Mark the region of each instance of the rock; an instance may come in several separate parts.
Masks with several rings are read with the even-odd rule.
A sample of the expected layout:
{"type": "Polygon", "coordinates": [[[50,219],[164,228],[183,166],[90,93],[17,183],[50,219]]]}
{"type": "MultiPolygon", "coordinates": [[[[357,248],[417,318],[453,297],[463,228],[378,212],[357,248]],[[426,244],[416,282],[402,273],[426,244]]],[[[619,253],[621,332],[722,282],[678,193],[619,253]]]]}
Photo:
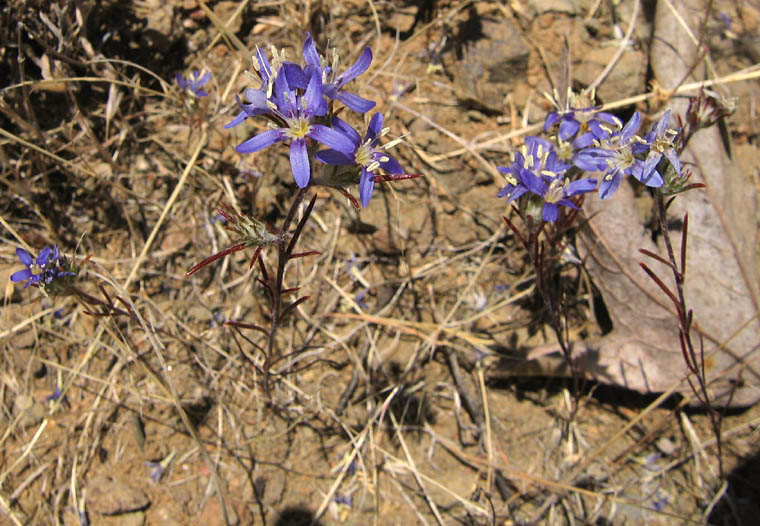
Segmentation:
{"type": "Polygon", "coordinates": [[[514,22],[508,19],[497,21],[478,17],[471,25],[476,28],[461,37],[466,43],[463,48],[461,59],[447,67],[452,76],[457,98],[464,106],[489,112],[503,113],[503,99],[515,77],[523,76],[527,67],[530,49],[520,36],[521,30],[514,22]]]}
{"type": "MultiPolygon", "coordinates": [[[[597,89],[597,97],[604,102],[609,102],[640,94],[646,91],[647,58],[643,51],[628,47],[603,82],[597,89]]],[[[602,47],[589,46],[585,45],[577,49],[573,49],[573,76],[574,80],[584,86],[590,85],[611,61],[619,48],[615,44],[602,47]]]]}
{"type": "Polygon", "coordinates": [[[656,442],[656,447],[663,455],[668,456],[673,456],[676,451],[676,445],[670,438],[666,437],[660,437],[656,442]]]}
{"type": "MultiPolygon", "coordinates": [[[[207,526],[224,526],[225,524],[221,506],[218,497],[215,496],[208,499],[198,519],[198,523],[207,526]]],[[[227,501],[227,512],[230,525],[236,525],[240,522],[238,516],[233,506],[227,501]]]]}
{"type": "Polygon", "coordinates": [[[20,415],[18,422],[18,426],[22,429],[28,428],[37,425],[43,420],[45,413],[45,409],[44,404],[27,394],[22,394],[15,397],[13,411],[14,417],[20,415]]]}
{"type": "Polygon", "coordinates": [[[577,7],[573,0],[532,0],[530,3],[530,8],[539,15],[546,13],[558,13],[572,16],[576,15],[577,7]]]}
{"type": "Polygon", "coordinates": [[[87,480],[86,491],[87,512],[103,515],[119,515],[143,510],[149,506],[150,502],[147,496],[142,490],[136,489],[109,475],[97,475],[87,480]]]}
{"type": "MultiPolygon", "coordinates": [[[[143,526],[146,521],[146,517],[144,511],[138,511],[129,513],[121,514],[117,516],[109,516],[92,514],[89,516],[90,520],[90,526],[143,526]]],[[[165,522],[162,526],[168,526],[165,522]]]]}

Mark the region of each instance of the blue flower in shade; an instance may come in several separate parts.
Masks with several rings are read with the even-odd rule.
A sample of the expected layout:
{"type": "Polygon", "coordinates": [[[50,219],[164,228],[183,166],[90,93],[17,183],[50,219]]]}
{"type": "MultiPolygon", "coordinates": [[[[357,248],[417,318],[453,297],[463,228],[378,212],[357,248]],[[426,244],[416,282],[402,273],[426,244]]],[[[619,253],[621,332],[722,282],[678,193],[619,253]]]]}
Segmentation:
{"type": "Polygon", "coordinates": [[[618,118],[609,113],[596,111],[596,108],[572,109],[564,113],[552,112],[545,119],[544,132],[559,123],[558,136],[561,140],[571,142],[575,149],[585,148],[593,144],[595,140],[600,141],[607,139],[616,130],[620,129],[622,124],[618,118]]]}
{"type": "Polygon", "coordinates": [[[334,500],[337,504],[341,504],[350,507],[352,506],[352,494],[344,494],[346,495],[337,494],[334,499],[334,500]]]}
{"type": "Polygon", "coordinates": [[[542,211],[542,220],[548,222],[556,221],[558,217],[558,205],[564,206],[575,209],[579,207],[569,199],[570,197],[590,192],[595,190],[597,183],[596,179],[582,179],[570,182],[563,175],[542,175],[539,177],[534,177],[532,175],[526,178],[529,182],[527,184],[531,192],[542,197],[545,200],[542,211]]]}
{"type": "Polygon", "coordinates": [[[58,400],[61,396],[62,392],[59,386],[56,386],[53,393],[52,394],[45,397],[43,401],[46,402],[58,400]]]}
{"type": "Polygon", "coordinates": [[[513,163],[508,167],[496,167],[499,171],[507,176],[508,184],[498,193],[498,197],[507,197],[510,203],[530,190],[524,181],[528,175],[533,175],[532,171],[536,169],[540,172],[544,167],[545,162],[549,160],[550,166],[545,167],[555,173],[563,172],[570,166],[560,162],[553,150],[552,144],[545,139],[534,136],[527,136],[521,152],[516,152],[513,163]],[[548,153],[554,154],[549,158],[548,153]]]}
{"type": "Polygon", "coordinates": [[[372,62],[373,56],[370,48],[366,47],[355,63],[340,75],[337,74],[338,56],[334,53],[332,65],[325,65],[316,48],[312,36],[307,33],[307,38],[304,43],[303,54],[306,66],[303,70],[309,75],[312,69],[319,70],[322,77],[324,95],[333,100],[339,100],[349,108],[359,113],[365,113],[375,107],[376,103],[349,92],[342,91],[344,86],[366,71],[372,62]]]}
{"type": "Polygon", "coordinates": [[[211,79],[211,74],[208,72],[201,76],[199,71],[195,70],[192,74],[192,81],[190,78],[186,79],[179,73],[176,74],[176,79],[178,84],[182,90],[188,90],[196,97],[200,98],[207,97],[208,93],[201,88],[211,79]]]}
{"type": "Polygon", "coordinates": [[[11,275],[10,279],[14,282],[26,281],[25,288],[31,285],[42,286],[48,284],[55,279],[67,276],[73,276],[75,273],[64,270],[62,263],[63,263],[59,248],[56,244],[54,247],[46,246],[41,250],[35,261],[32,255],[22,248],[16,248],[16,254],[19,259],[26,267],[25,269],[18,271],[11,275]],[[41,271],[35,274],[34,269],[41,271]]]}
{"type": "Polygon", "coordinates": [[[333,128],[344,135],[353,147],[348,151],[340,151],[336,149],[323,150],[316,153],[315,157],[320,161],[329,165],[358,165],[361,169],[359,188],[360,200],[363,207],[367,207],[373,194],[375,171],[381,167],[386,173],[394,175],[402,174],[403,170],[397,161],[386,152],[384,148],[379,146],[379,140],[383,133],[384,116],[380,113],[375,113],[369,123],[368,128],[363,141],[360,136],[348,123],[337,117],[333,117],[332,122],[333,128]]]}
{"type": "MultiPolygon", "coordinates": [[[[544,128],[545,132],[559,123],[558,137],[561,141],[570,142],[575,150],[588,147],[596,141],[601,141],[607,139],[615,131],[619,130],[622,126],[622,122],[615,116],[609,113],[598,111],[599,107],[594,104],[595,95],[593,91],[582,90],[579,94],[569,91],[566,102],[561,109],[549,113],[546,118],[544,128]]],[[[561,105],[551,98],[557,107],[561,105]]]]}
{"type": "Polygon", "coordinates": [[[679,178],[681,174],[681,167],[679,158],[675,147],[674,140],[678,135],[678,131],[672,129],[668,129],[672,110],[668,109],[659,121],[654,125],[652,129],[644,138],[645,143],[650,148],[644,161],[642,179],[649,179],[655,174],[660,178],[661,174],[655,170],[663,156],[667,158],[679,178]]]}
{"type": "Polygon", "coordinates": [[[156,484],[158,484],[165,470],[165,466],[159,462],[159,463],[148,461],[143,462],[148,469],[149,467],[149,478],[156,484]]]}
{"type": "Polygon", "coordinates": [[[236,151],[240,153],[254,153],[279,142],[290,141],[290,159],[292,172],[297,185],[303,189],[310,183],[311,171],[306,139],[308,137],[338,151],[347,153],[353,151],[355,145],[346,135],[321,124],[314,123],[315,117],[324,116],[327,110],[322,94],[322,84],[320,72],[315,70],[312,74],[303,94],[296,86],[291,86],[284,64],[275,78],[271,88],[271,98],[265,103],[271,109],[271,114],[279,125],[255,136],[237,146],[236,151]]]}
{"type": "Polygon", "coordinates": [[[538,137],[528,137],[521,153],[515,154],[515,160],[509,168],[498,168],[502,172],[510,175],[515,179],[502,189],[499,193],[499,197],[508,197],[508,201],[512,201],[528,192],[541,197],[544,201],[542,209],[542,220],[548,222],[556,221],[558,216],[558,205],[566,206],[575,209],[579,208],[568,198],[584,193],[593,191],[596,187],[597,181],[593,179],[583,179],[571,182],[566,179],[563,175],[571,166],[561,161],[549,142],[538,137]]]}
{"type": "Polygon", "coordinates": [[[600,198],[607,199],[613,195],[625,175],[630,175],[646,185],[652,187],[659,187],[663,185],[664,181],[658,172],[653,171],[647,175],[644,171],[644,162],[636,156],[647,151],[647,144],[635,135],[640,125],[640,114],[636,112],[620,131],[612,135],[609,139],[600,142],[597,146],[584,149],[577,155],[574,164],[585,171],[604,171],[599,188],[600,198]]]}

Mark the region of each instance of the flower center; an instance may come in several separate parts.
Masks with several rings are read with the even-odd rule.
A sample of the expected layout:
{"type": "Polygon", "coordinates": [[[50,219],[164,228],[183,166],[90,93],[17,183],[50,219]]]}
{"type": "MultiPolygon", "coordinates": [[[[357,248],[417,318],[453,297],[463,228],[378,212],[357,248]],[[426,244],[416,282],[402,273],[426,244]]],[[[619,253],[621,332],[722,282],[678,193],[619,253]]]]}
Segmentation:
{"type": "Polygon", "coordinates": [[[373,160],[372,156],[375,152],[374,148],[372,147],[371,140],[367,140],[362,144],[358,147],[355,153],[355,159],[356,163],[362,166],[366,166],[370,164],[373,160]]]}
{"type": "Polygon", "coordinates": [[[310,119],[302,116],[297,116],[286,120],[289,127],[286,131],[287,135],[292,139],[298,139],[303,138],[311,131],[311,124],[310,119]]]}
{"type": "Polygon", "coordinates": [[[564,198],[565,190],[567,183],[562,177],[555,177],[550,184],[543,199],[548,203],[555,203],[564,198]]]}
{"type": "Polygon", "coordinates": [[[667,150],[674,147],[673,142],[678,133],[674,130],[666,130],[663,135],[656,138],[651,145],[651,149],[663,153],[667,150]]]}
{"type": "Polygon", "coordinates": [[[633,154],[630,146],[627,145],[616,150],[614,155],[608,159],[608,165],[615,171],[623,172],[631,167],[636,160],[633,154]]]}

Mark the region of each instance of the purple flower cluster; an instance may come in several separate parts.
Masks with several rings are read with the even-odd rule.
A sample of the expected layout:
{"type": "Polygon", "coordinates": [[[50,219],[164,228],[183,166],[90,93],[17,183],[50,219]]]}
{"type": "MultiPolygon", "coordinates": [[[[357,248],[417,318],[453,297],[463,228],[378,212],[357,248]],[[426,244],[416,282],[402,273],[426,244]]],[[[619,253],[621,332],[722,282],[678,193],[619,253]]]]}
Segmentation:
{"type": "Polygon", "coordinates": [[[572,166],[559,160],[556,152],[550,142],[539,137],[531,136],[526,139],[523,151],[515,154],[515,159],[510,167],[498,167],[499,171],[508,176],[511,181],[498,193],[499,197],[507,197],[510,202],[525,194],[530,193],[542,199],[543,203],[541,215],[543,221],[552,222],[557,220],[558,214],[558,205],[578,209],[577,205],[568,198],[592,191],[596,188],[596,179],[581,179],[571,182],[565,177],[565,173],[572,166]]]}
{"type": "Polygon", "coordinates": [[[669,128],[671,112],[667,110],[644,137],[637,136],[642,119],[637,111],[624,126],[617,117],[597,110],[589,100],[577,107],[550,113],[545,122],[545,131],[558,125],[555,146],[547,140],[536,137],[528,137],[521,153],[517,153],[511,167],[499,167],[499,171],[508,176],[508,184],[497,194],[512,201],[527,193],[542,197],[544,201],[542,216],[543,221],[556,221],[558,205],[577,207],[567,198],[597,189],[594,178],[577,179],[578,174],[584,172],[601,172],[598,190],[601,199],[608,199],[613,195],[625,176],[631,176],[647,186],[658,188],[665,184],[665,171],[669,165],[676,177],[681,177],[681,167],[675,143],[680,131],[669,128]]]}
{"type": "Polygon", "coordinates": [[[387,130],[382,129],[383,115],[377,112],[371,119],[364,138],[346,122],[333,114],[332,107],[336,100],[357,113],[365,113],[375,106],[374,102],[344,90],[345,86],[367,70],[372,60],[372,51],[366,47],[355,63],[342,73],[337,73],[338,58],[336,54],[330,66],[317,52],[312,36],[308,34],[303,49],[304,67],[284,60],[284,53],[271,48],[272,61],[258,48],[253,66],[261,80],[261,87],[244,91],[247,103],[238,100],[241,111],[225,128],[237,126],[250,117],[262,115],[270,119],[270,128],[239,144],[235,149],[240,153],[254,153],[281,142],[289,144],[290,162],[294,180],[301,189],[312,183],[312,157],[327,165],[347,166],[356,171],[362,206],[367,206],[373,193],[376,171],[380,168],[390,174],[399,174],[403,172],[399,164],[380,147],[379,139],[387,130]],[[315,153],[310,139],[329,148],[315,153]]]}
{"type": "Polygon", "coordinates": [[[609,113],[598,111],[599,107],[594,105],[594,93],[583,91],[578,94],[570,92],[568,96],[569,101],[566,109],[550,112],[545,119],[544,131],[547,131],[555,126],[559,125],[557,136],[561,142],[571,142],[573,148],[577,150],[588,147],[596,141],[601,141],[607,139],[611,133],[610,127],[620,129],[622,124],[617,117],[609,113]]]}
{"type": "Polygon", "coordinates": [[[66,269],[65,260],[62,256],[58,246],[54,245],[53,247],[47,246],[42,249],[35,260],[30,253],[22,248],[16,248],[16,254],[20,261],[26,268],[16,272],[10,276],[11,281],[16,282],[26,281],[24,289],[32,285],[43,287],[55,280],[68,276],[74,276],[74,273],[66,269]]]}

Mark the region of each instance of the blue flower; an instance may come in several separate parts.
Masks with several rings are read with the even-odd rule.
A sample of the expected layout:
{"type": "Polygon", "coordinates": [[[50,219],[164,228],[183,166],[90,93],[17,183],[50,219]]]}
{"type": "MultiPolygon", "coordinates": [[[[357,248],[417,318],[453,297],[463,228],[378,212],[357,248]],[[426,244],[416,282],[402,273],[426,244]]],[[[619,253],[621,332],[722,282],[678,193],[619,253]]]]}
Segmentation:
{"type": "Polygon", "coordinates": [[[622,122],[615,116],[609,113],[598,111],[599,107],[594,104],[595,95],[593,91],[583,90],[577,94],[568,89],[566,101],[560,109],[560,103],[550,98],[559,109],[548,114],[545,121],[544,131],[546,131],[559,123],[558,138],[566,142],[571,142],[574,149],[580,149],[588,147],[596,141],[601,141],[607,139],[615,131],[622,127],[622,122]]]}
{"type": "Polygon", "coordinates": [[[60,398],[62,393],[60,387],[56,385],[54,392],[50,395],[46,396],[43,401],[45,402],[57,400],[60,398]]]}
{"type": "Polygon", "coordinates": [[[622,126],[620,120],[612,114],[604,112],[598,112],[596,108],[588,108],[586,109],[572,109],[564,113],[550,112],[545,121],[544,131],[559,123],[558,137],[564,141],[572,142],[573,147],[577,149],[588,147],[595,141],[601,141],[606,139],[616,130],[622,126]]]}
{"type": "Polygon", "coordinates": [[[268,147],[278,142],[290,141],[290,159],[292,172],[297,185],[303,189],[310,183],[311,171],[306,139],[308,137],[336,150],[347,153],[353,151],[354,143],[342,133],[321,124],[314,123],[315,117],[324,116],[327,110],[323,97],[321,76],[319,71],[313,71],[304,92],[289,83],[289,75],[284,64],[274,79],[270,89],[272,97],[267,99],[266,104],[270,109],[275,121],[280,124],[245,141],[236,147],[238,153],[253,153],[268,147]]]}
{"type": "Polygon", "coordinates": [[[366,47],[355,63],[340,75],[337,74],[338,56],[334,53],[332,65],[325,65],[323,60],[317,52],[312,36],[308,32],[303,47],[303,55],[306,66],[304,71],[309,75],[313,69],[320,71],[323,83],[323,94],[332,100],[339,100],[349,108],[359,113],[365,113],[373,108],[376,103],[349,92],[343,91],[343,87],[368,69],[373,59],[371,49],[366,47]]]}
{"type": "Polygon", "coordinates": [[[340,495],[342,494],[337,494],[334,499],[334,500],[337,504],[341,504],[350,507],[352,506],[352,494],[340,495]]]}
{"type": "Polygon", "coordinates": [[[274,63],[274,68],[260,48],[257,47],[253,63],[254,69],[262,81],[260,88],[255,89],[251,88],[245,89],[245,96],[249,104],[243,103],[237,95],[236,98],[241,111],[233,120],[223,127],[227,129],[237,126],[249,117],[265,114],[272,113],[272,109],[269,103],[272,98],[275,78],[280,71],[292,77],[288,80],[291,85],[305,89],[307,83],[303,83],[303,73],[300,67],[290,63],[283,69],[282,55],[272,46],[272,51],[274,63]]]}
{"type": "Polygon", "coordinates": [[[527,184],[532,193],[540,196],[544,199],[544,203],[542,211],[542,220],[546,222],[552,222],[557,220],[558,216],[558,205],[564,206],[578,210],[578,206],[569,199],[571,197],[596,190],[597,180],[590,178],[577,180],[570,182],[562,175],[556,175],[543,175],[540,177],[527,177],[528,182],[527,184]]]}
{"type": "Polygon", "coordinates": [[[646,159],[644,161],[642,178],[647,179],[651,178],[655,174],[660,178],[661,174],[655,170],[663,156],[667,158],[674,170],[677,176],[681,177],[681,167],[678,155],[675,146],[674,141],[678,134],[678,130],[668,129],[671,113],[669,108],[644,138],[644,140],[649,148],[646,159]]]}
{"type": "Polygon", "coordinates": [[[186,79],[179,73],[176,74],[176,79],[178,84],[182,90],[188,89],[195,97],[202,98],[208,96],[208,93],[201,88],[210,80],[211,74],[208,72],[201,76],[199,71],[194,70],[192,74],[192,80],[186,79]]]}
{"type": "Polygon", "coordinates": [[[159,462],[158,463],[149,461],[145,461],[144,463],[146,467],[150,469],[149,474],[149,478],[156,484],[158,484],[165,470],[165,466],[159,462]]]}
{"type": "Polygon", "coordinates": [[[545,139],[534,136],[527,136],[521,152],[516,152],[513,163],[508,167],[496,167],[499,171],[507,176],[508,184],[498,193],[498,197],[507,197],[510,203],[530,190],[524,181],[530,176],[537,177],[544,169],[554,173],[561,173],[568,169],[570,165],[563,163],[556,154],[551,143],[545,139]]]}
{"type": "Polygon", "coordinates": [[[565,178],[564,173],[572,166],[561,161],[549,142],[540,137],[527,137],[522,152],[515,155],[515,160],[509,168],[499,167],[500,172],[511,175],[512,180],[499,193],[499,197],[508,197],[508,201],[512,201],[529,192],[542,198],[544,202],[542,209],[542,220],[548,222],[556,221],[558,216],[558,205],[566,206],[575,209],[579,208],[568,198],[584,193],[593,191],[596,187],[597,180],[593,179],[583,179],[571,182],[565,178]]]}
{"type": "Polygon", "coordinates": [[[645,141],[635,135],[640,125],[640,114],[636,112],[620,131],[614,134],[604,141],[598,142],[598,146],[587,148],[578,153],[574,164],[585,171],[604,171],[599,188],[600,198],[607,199],[613,195],[625,175],[630,175],[646,185],[652,187],[659,187],[663,185],[664,181],[658,172],[654,171],[648,174],[644,172],[644,162],[636,156],[647,151],[647,147],[645,141]]]}
{"type": "Polygon", "coordinates": [[[42,249],[35,261],[30,253],[22,248],[17,248],[16,253],[21,263],[25,265],[26,269],[18,271],[11,275],[10,279],[14,282],[26,281],[24,289],[31,285],[40,286],[44,286],[55,279],[74,275],[74,273],[64,270],[62,257],[58,246],[54,245],[53,247],[47,246],[42,249]],[[41,271],[36,274],[32,271],[35,269],[41,271]]]}
{"type": "Polygon", "coordinates": [[[375,113],[369,123],[368,128],[363,141],[360,136],[348,123],[337,117],[333,117],[332,122],[333,128],[344,135],[352,143],[352,148],[347,151],[339,151],[335,149],[322,150],[316,153],[315,157],[322,162],[329,165],[336,165],[359,166],[361,170],[359,188],[360,200],[363,207],[367,207],[373,194],[375,171],[381,167],[386,173],[394,175],[402,174],[403,170],[397,161],[386,152],[384,148],[379,146],[379,140],[383,133],[384,116],[380,113],[375,113]]]}

